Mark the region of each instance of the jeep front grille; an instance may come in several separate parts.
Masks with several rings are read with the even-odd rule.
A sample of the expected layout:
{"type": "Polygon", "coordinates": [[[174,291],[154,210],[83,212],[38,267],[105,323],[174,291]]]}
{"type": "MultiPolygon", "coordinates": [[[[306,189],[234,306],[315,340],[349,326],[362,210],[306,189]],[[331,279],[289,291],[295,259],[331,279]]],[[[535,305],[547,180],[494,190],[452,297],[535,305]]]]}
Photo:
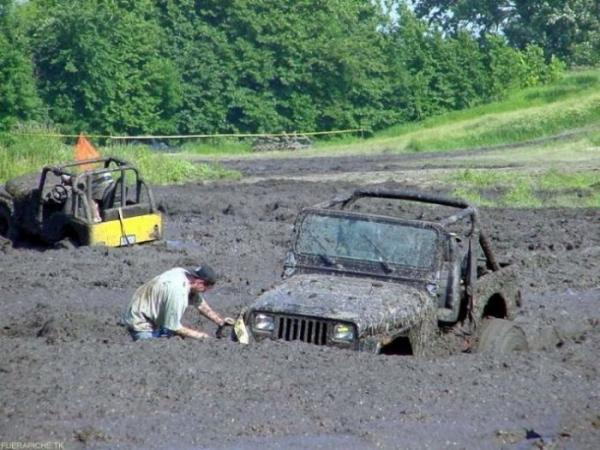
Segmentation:
{"type": "Polygon", "coordinates": [[[276,316],[276,325],[275,336],[279,339],[288,341],[299,340],[306,343],[310,343],[318,345],[327,345],[328,322],[323,320],[291,316],[276,316]]]}

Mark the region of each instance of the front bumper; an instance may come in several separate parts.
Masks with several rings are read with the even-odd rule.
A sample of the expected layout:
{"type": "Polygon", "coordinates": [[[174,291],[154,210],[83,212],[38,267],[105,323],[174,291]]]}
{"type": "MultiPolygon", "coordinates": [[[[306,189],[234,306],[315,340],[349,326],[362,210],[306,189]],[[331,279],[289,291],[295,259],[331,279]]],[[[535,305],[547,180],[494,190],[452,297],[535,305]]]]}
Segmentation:
{"type": "Polygon", "coordinates": [[[102,245],[112,247],[124,246],[161,239],[162,233],[162,222],[160,214],[145,214],[139,216],[129,217],[97,223],[89,226],[87,240],[87,245],[102,245]]]}

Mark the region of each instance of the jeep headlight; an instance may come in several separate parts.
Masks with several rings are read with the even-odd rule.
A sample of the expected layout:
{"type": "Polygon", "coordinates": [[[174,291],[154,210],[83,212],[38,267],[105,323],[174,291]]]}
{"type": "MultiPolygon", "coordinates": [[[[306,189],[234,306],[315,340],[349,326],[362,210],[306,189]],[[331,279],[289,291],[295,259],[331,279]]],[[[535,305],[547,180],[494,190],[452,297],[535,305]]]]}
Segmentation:
{"type": "Polygon", "coordinates": [[[333,331],[332,339],[336,341],[349,342],[353,341],[355,337],[354,329],[351,325],[345,324],[335,324],[333,331]]]}
{"type": "Polygon", "coordinates": [[[265,314],[260,313],[255,315],[253,325],[253,329],[257,331],[270,332],[274,330],[274,320],[273,316],[265,314]]]}

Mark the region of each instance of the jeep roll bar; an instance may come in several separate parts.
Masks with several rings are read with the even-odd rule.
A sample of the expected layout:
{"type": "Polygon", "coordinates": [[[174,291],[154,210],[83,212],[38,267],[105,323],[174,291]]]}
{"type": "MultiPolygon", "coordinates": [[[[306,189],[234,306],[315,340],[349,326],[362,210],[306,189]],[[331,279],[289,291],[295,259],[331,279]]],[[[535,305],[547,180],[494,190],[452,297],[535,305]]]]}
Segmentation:
{"type": "MultiPolygon", "coordinates": [[[[151,191],[148,188],[144,180],[140,177],[138,169],[126,161],[113,157],[101,157],[77,161],[73,161],[59,166],[45,166],[42,171],[39,185],[40,195],[37,214],[37,218],[41,223],[44,199],[41,194],[46,181],[48,172],[52,172],[56,176],[67,175],[73,178],[72,188],[74,192],[80,194],[77,199],[81,198],[83,202],[83,207],[87,220],[91,220],[91,210],[88,204],[86,193],[79,188],[77,182],[84,177],[92,177],[97,174],[120,172],[121,176],[121,180],[124,180],[125,171],[133,171],[136,182],[136,203],[140,202],[142,188],[146,188],[150,209],[153,213],[156,210],[154,198],[151,191]],[[103,167],[82,172],[78,174],[73,171],[68,169],[102,163],[103,167]],[[112,168],[111,163],[115,165],[112,168]]],[[[126,199],[125,184],[126,183],[122,182],[117,184],[120,189],[120,199],[126,199]]],[[[87,183],[86,189],[91,198],[91,183],[87,183]]],[[[72,207],[77,217],[77,204],[72,207]]]]}
{"type": "Polygon", "coordinates": [[[441,220],[438,224],[443,227],[468,217],[471,221],[471,234],[477,232],[479,236],[479,242],[486,258],[489,269],[496,271],[501,268],[498,264],[491,249],[491,245],[488,238],[479,228],[478,213],[476,207],[463,200],[436,195],[432,195],[411,191],[401,191],[385,189],[362,188],[358,188],[348,195],[338,197],[328,202],[324,202],[315,206],[319,208],[329,209],[338,207],[343,210],[347,208],[360,199],[365,198],[378,198],[411,201],[458,208],[460,211],[441,220]]]}

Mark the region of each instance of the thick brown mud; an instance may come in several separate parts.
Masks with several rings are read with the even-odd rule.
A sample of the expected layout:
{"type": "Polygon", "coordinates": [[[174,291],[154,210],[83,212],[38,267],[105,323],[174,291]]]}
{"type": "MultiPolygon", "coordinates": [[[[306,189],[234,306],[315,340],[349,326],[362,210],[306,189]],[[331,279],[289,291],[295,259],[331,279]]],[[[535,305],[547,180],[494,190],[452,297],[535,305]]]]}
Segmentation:
{"type": "MultiPolygon", "coordinates": [[[[571,209],[485,209],[480,213],[497,254],[519,265],[524,307],[516,320],[527,323],[532,352],[504,355],[462,354],[438,358],[380,356],[299,344],[264,343],[243,347],[227,340],[190,341],[176,338],[134,343],[117,321],[135,288],[164,269],[207,261],[222,275],[221,283],[206,296],[216,310],[232,316],[278,281],[296,213],[302,208],[344,192],[358,185],[272,180],[251,184],[224,184],[173,186],[154,190],[157,198],[165,206],[166,240],[160,243],[121,249],[87,248],[55,251],[0,244],[0,442],[63,442],[66,448],[181,448],[416,448],[596,448],[600,439],[600,384],[598,354],[600,342],[600,211],[571,209]]],[[[183,322],[213,332],[215,327],[189,310],[183,322]]]]}

